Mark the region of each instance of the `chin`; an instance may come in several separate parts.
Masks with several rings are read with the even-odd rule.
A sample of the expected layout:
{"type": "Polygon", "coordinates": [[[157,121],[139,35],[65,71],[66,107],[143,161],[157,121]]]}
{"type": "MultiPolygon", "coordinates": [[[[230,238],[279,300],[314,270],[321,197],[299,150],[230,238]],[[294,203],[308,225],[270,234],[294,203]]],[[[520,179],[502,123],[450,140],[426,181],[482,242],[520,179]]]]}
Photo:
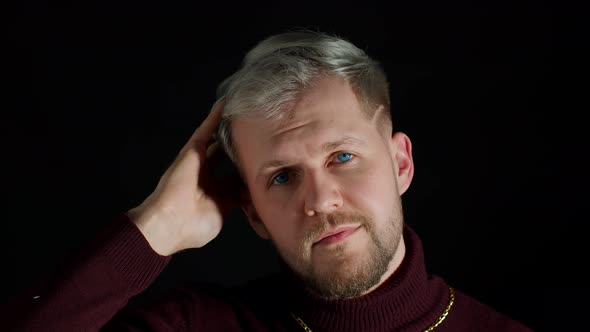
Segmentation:
{"type": "Polygon", "coordinates": [[[373,261],[356,256],[350,257],[337,258],[328,265],[324,265],[316,267],[312,276],[308,278],[307,283],[311,290],[317,295],[325,299],[342,299],[355,297],[361,295],[379,283],[386,270],[381,265],[377,264],[373,261]]]}

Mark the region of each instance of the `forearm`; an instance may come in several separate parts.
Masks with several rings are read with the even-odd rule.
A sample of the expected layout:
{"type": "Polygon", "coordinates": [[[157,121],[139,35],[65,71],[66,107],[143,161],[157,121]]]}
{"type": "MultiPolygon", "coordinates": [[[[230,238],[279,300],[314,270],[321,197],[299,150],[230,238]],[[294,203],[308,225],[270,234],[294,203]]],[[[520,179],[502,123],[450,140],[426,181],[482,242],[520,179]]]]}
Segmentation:
{"type": "Polygon", "coordinates": [[[17,331],[97,331],[109,321],[119,310],[125,306],[130,298],[147,288],[166,266],[170,258],[161,256],[153,251],[145,239],[133,224],[128,221],[126,216],[122,215],[112,224],[73,261],[62,271],[35,292],[17,299],[13,308],[14,313],[8,318],[17,331]]]}

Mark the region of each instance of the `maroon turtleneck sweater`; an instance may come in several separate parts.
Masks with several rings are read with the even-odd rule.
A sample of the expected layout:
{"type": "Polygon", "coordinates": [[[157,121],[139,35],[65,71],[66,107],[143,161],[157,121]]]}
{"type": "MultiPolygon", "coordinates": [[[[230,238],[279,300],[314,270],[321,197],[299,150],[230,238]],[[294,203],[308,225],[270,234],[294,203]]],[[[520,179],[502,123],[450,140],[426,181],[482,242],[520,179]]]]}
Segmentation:
{"type": "MultiPolygon", "coordinates": [[[[371,293],[355,299],[330,301],[313,298],[291,275],[274,276],[231,289],[209,286],[188,285],[172,292],[158,303],[143,308],[130,310],[124,308],[130,298],[146,289],[166,266],[170,259],[154,252],[137,228],[123,215],[92,242],[78,258],[51,281],[20,296],[0,311],[7,315],[0,326],[9,326],[8,331],[220,331],[304,331],[290,314],[298,316],[314,331],[423,331],[436,322],[449,304],[449,287],[441,278],[428,275],[425,268],[421,242],[415,233],[406,225],[404,232],[406,255],[400,267],[385,283],[371,293]]],[[[445,332],[532,331],[526,327],[467,296],[455,289],[455,299],[447,316],[434,331],[445,332]]]]}

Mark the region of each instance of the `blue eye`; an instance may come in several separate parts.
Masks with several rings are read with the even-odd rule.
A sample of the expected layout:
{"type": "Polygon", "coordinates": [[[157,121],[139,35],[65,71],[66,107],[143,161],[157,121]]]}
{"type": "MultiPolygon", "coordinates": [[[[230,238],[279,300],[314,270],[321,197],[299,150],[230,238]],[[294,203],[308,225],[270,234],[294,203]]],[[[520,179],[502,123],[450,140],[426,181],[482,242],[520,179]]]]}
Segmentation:
{"type": "Polygon", "coordinates": [[[281,172],[283,173],[279,173],[273,180],[273,185],[274,183],[279,184],[283,184],[288,181],[288,172],[281,172]]]}
{"type": "MultiPolygon", "coordinates": [[[[288,171],[284,171],[275,176],[272,180],[272,185],[282,185],[288,182],[289,180],[289,176],[290,172],[288,171]]],[[[351,153],[339,153],[337,156],[338,161],[341,163],[345,163],[354,157],[351,153]]]]}
{"type": "Polygon", "coordinates": [[[338,155],[338,160],[342,162],[345,162],[351,159],[352,158],[352,154],[348,153],[341,153],[339,154],[338,155]],[[346,156],[343,158],[341,158],[341,156],[346,156]],[[343,160],[344,159],[346,160],[343,160]]]}

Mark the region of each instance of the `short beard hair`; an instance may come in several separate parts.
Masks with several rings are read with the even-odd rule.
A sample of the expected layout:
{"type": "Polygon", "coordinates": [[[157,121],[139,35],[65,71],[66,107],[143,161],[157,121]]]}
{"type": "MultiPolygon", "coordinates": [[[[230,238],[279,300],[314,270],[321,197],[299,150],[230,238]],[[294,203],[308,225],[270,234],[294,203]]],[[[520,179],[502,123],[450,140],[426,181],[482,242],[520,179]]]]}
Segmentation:
{"type": "MultiPolygon", "coordinates": [[[[378,230],[373,220],[360,213],[347,214],[341,213],[336,213],[321,217],[321,222],[314,223],[312,228],[307,231],[299,249],[300,256],[294,257],[285,254],[279,250],[276,243],[271,240],[283,260],[292,271],[315,296],[327,300],[334,300],[352,298],[360,296],[368,290],[379,283],[382,277],[386,272],[395,254],[402,237],[403,225],[401,209],[397,211],[395,207],[385,230],[378,230]],[[330,227],[351,223],[360,223],[370,236],[369,248],[361,263],[351,269],[341,270],[335,270],[320,274],[311,263],[311,247],[315,238],[326,231],[330,227]]],[[[347,259],[345,249],[345,244],[335,246],[334,253],[335,259],[345,263],[347,259]]]]}

